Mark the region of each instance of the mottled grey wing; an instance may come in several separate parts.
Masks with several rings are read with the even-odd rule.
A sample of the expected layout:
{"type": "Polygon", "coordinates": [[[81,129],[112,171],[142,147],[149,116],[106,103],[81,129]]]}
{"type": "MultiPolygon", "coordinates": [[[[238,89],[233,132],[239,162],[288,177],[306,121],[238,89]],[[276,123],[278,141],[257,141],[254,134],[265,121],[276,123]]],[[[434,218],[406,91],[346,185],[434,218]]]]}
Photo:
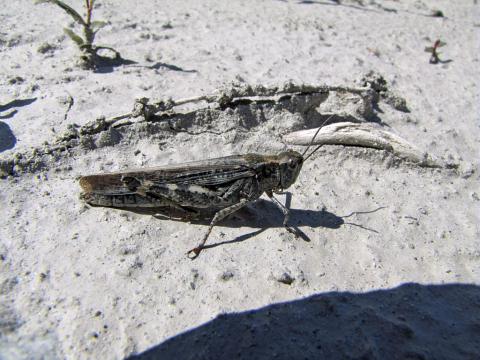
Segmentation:
{"type": "Polygon", "coordinates": [[[244,155],[235,155],[226,157],[185,163],[183,164],[162,166],[118,172],[85,176],[80,179],[80,183],[83,189],[88,192],[95,192],[122,193],[129,190],[125,182],[125,178],[131,178],[137,180],[141,183],[147,181],[157,185],[168,184],[191,184],[207,186],[212,185],[217,185],[256,175],[256,165],[253,165],[246,160],[244,155]]]}
{"type": "Polygon", "coordinates": [[[172,184],[195,185],[217,185],[229,182],[243,178],[250,177],[255,175],[255,169],[245,161],[242,155],[240,155],[226,157],[187,163],[179,165],[175,165],[158,168],[158,171],[152,171],[145,175],[144,179],[150,181],[155,184],[172,184]]]}

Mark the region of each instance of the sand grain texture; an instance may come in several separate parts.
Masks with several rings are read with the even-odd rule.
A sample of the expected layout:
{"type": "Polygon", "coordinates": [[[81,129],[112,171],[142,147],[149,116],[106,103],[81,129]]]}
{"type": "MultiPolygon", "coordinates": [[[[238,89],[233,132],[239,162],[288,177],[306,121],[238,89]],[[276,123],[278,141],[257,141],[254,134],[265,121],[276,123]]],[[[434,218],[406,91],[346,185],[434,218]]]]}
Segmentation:
{"type": "Polygon", "coordinates": [[[56,7],[20,0],[2,3],[0,31],[0,357],[8,359],[45,359],[200,358],[360,358],[471,359],[480,357],[480,294],[479,79],[479,7],[474,1],[310,1],[99,1],[94,17],[110,22],[97,36],[98,44],[111,46],[133,63],[87,71],[75,67],[76,47],[61,31],[72,20],[56,7]],[[442,168],[423,167],[396,157],[389,151],[328,145],[317,152],[305,165],[291,192],[291,222],[305,234],[302,240],[284,230],[279,212],[265,197],[220,224],[212,232],[208,248],[193,262],[184,253],[198,242],[206,228],[205,222],[188,223],[114,209],[88,207],[79,200],[79,175],[177,163],[251,152],[276,153],[287,148],[304,149],[286,144],[284,134],[319,126],[328,114],[335,114],[334,122],[373,122],[439,159],[442,168]],[[131,112],[138,98],[174,100],[214,95],[214,102],[187,103],[165,112],[108,122],[114,117],[131,112]],[[276,93],[307,84],[370,89],[367,100],[357,93],[344,91],[276,93]],[[424,49],[438,39],[448,44],[440,49],[443,63],[432,65],[424,49]],[[228,96],[241,93],[251,98],[237,102],[228,96]],[[433,10],[441,10],[445,17],[429,17],[433,10]]]}

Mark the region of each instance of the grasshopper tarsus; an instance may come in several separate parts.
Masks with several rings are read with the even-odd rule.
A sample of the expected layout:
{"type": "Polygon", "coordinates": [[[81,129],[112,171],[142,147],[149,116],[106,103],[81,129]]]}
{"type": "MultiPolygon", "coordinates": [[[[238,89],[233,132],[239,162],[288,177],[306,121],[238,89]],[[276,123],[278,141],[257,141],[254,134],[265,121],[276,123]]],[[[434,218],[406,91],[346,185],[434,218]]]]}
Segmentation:
{"type": "Polygon", "coordinates": [[[199,255],[203,248],[204,247],[197,247],[190,250],[186,253],[187,257],[192,260],[196,259],[199,255]]]}
{"type": "MultiPolygon", "coordinates": [[[[272,191],[267,191],[266,194],[283,214],[284,215],[283,226],[288,229],[288,223],[290,216],[290,212],[288,208],[284,205],[277,199],[274,196],[272,191]]],[[[283,194],[280,192],[275,192],[278,194],[283,194]]]]}
{"type": "Polygon", "coordinates": [[[217,223],[246,205],[250,202],[248,199],[242,199],[237,203],[232,205],[226,208],[219,210],[212,219],[207,232],[198,246],[188,252],[187,255],[193,252],[195,254],[194,258],[189,256],[190,259],[194,259],[198,256],[200,252],[205,246],[205,244],[213,228],[217,223]]]}

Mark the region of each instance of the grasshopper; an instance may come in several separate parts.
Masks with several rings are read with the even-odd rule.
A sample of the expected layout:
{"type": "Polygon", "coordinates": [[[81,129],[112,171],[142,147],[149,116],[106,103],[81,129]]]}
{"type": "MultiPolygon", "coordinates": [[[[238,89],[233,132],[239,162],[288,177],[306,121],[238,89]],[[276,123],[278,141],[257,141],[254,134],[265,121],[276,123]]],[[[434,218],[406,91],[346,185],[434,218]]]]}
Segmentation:
{"type": "MultiPolygon", "coordinates": [[[[79,181],[83,191],[81,198],[90,205],[129,209],[170,207],[180,211],[188,217],[198,216],[201,210],[213,211],[214,215],[207,231],[198,245],[186,253],[192,260],[200,254],[214,226],[223,219],[248,204],[257,200],[264,192],[284,214],[283,224],[288,230],[289,210],[274,197],[274,193],[281,193],[295,183],[304,162],[323,145],[320,145],[307,156],[305,155],[319,132],[320,126],[306,150],[301,154],[290,149],[277,155],[265,155],[255,154],[235,155],[180,164],[126,171],[83,176],[79,181]]],[[[331,118],[329,117],[322,126],[331,118]]]]}

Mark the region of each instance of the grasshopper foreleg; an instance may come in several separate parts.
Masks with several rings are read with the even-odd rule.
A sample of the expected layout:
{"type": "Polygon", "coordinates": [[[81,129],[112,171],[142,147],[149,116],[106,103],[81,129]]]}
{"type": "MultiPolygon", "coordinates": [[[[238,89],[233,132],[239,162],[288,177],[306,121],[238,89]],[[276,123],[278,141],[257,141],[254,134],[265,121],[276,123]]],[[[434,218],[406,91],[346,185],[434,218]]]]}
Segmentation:
{"type": "Polygon", "coordinates": [[[274,197],[272,192],[271,191],[267,191],[266,193],[275,205],[281,210],[284,215],[283,226],[285,226],[288,230],[288,224],[287,226],[290,217],[290,213],[288,208],[283,205],[279,200],[274,197]]]}
{"type": "Polygon", "coordinates": [[[287,231],[293,234],[297,237],[303,237],[301,233],[299,230],[289,226],[288,223],[290,216],[290,212],[288,208],[282,204],[279,200],[274,197],[272,192],[271,191],[267,191],[266,193],[275,205],[281,210],[284,215],[283,225],[287,231]]]}
{"type": "Polygon", "coordinates": [[[219,210],[215,215],[211,222],[207,231],[202,240],[198,245],[198,246],[194,248],[187,252],[187,256],[191,259],[195,259],[199,255],[201,251],[204,247],[207,240],[214,226],[220,221],[231,214],[235,212],[250,202],[248,199],[241,199],[239,202],[226,208],[219,210]]]}

